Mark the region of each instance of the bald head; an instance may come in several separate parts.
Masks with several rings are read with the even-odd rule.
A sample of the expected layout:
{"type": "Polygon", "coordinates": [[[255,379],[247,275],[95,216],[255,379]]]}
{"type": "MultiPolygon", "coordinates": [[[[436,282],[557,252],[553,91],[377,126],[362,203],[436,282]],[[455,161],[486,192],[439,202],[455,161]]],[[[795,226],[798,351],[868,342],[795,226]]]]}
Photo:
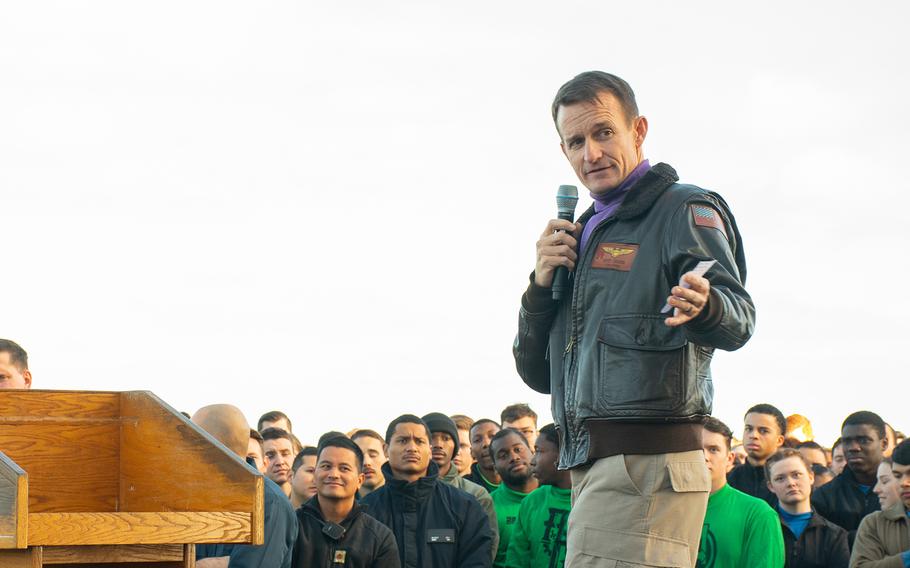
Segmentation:
{"type": "Polygon", "coordinates": [[[228,448],[241,457],[247,456],[250,429],[245,417],[237,407],[225,404],[217,404],[203,407],[194,414],[190,420],[214,437],[228,448]]]}

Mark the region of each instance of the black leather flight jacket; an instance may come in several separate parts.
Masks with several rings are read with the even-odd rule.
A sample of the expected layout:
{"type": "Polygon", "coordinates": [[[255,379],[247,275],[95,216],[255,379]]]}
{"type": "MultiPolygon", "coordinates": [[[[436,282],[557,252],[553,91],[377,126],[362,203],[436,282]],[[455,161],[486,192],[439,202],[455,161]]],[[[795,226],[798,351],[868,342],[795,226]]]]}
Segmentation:
{"type": "MultiPolygon", "coordinates": [[[[551,291],[531,284],[522,299],[518,330],[513,349],[518,372],[526,384],[538,392],[552,395],[552,412],[562,437],[560,467],[569,469],[609,455],[661,453],[701,449],[700,425],[712,409],[713,388],[709,365],[715,348],[734,351],[746,343],[754,330],[755,307],[744,287],[746,265],[738,228],[724,200],[718,195],[695,186],[679,184],[674,168],[662,163],[654,166],[631,188],[614,215],[594,229],[571,277],[572,295],[558,303],[551,299],[551,291]],[[673,286],[701,260],[718,261],[705,275],[711,284],[708,306],[696,319],[680,327],[668,327],[661,311],[673,286]]],[[[578,220],[583,223],[595,213],[592,207],[578,220]]]]}

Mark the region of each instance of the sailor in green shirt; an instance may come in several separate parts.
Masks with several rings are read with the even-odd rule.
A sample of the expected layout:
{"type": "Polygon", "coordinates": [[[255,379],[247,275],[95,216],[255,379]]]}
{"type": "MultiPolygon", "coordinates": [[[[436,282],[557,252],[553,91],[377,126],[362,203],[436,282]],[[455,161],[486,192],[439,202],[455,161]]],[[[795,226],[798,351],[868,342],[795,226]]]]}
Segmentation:
{"type": "Polygon", "coordinates": [[[565,564],[567,523],[571,505],[571,476],[568,470],[558,471],[559,440],[555,425],[550,424],[540,429],[535,446],[535,454],[531,462],[532,470],[541,486],[523,500],[519,508],[518,517],[509,543],[505,566],[509,568],[560,568],[565,564]]]}
{"type": "Polygon", "coordinates": [[[500,487],[491,493],[499,527],[499,544],[493,567],[501,568],[505,565],[510,537],[517,521],[520,506],[525,497],[538,487],[538,482],[532,473],[530,462],[532,457],[528,442],[522,433],[517,430],[506,428],[497,433],[490,442],[490,451],[496,471],[502,480],[500,487]]]}
{"type": "Polygon", "coordinates": [[[501,430],[500,425],[492,420],[481,418],[472,425],[469,431],[471,454],[476,462],[471,467],[470,473],[465,478],[484,488],[490,493],[496,490],[500,485],[501,481],[495,469],[489,447],[492,437],[501,430]]]}
{"type": "Polygon", "coordinates": [[[697,568],[783,568],[785,559],[783,538],[777,513],[763,500],[747,495],[727,485],[726,476],[727,470],[733,459],[731,448],[732,432],[726,425],[711,416],[705,423],[702,439],[708,468],[711,475],[712,486],[704,522],[698,555],[697,568]]]}

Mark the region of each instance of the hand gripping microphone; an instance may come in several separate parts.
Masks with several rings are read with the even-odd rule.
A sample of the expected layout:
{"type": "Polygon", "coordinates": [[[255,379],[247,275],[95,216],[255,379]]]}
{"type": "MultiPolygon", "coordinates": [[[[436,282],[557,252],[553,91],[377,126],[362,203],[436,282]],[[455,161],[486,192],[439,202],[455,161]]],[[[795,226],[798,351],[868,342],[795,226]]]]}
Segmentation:
{"type": "MultiPolygon", "coordinates": [[[[575,210],[578,200],[578,192],[576,186],[568,185],[560,185],[556,197],[558,213],[558,218],[562,220],[574,221],[575,210]]],[[[564,296],[568,289],[568,268],[561,266],[556,269],[551,289],[553,300],[560,301],[564,296]]]]}

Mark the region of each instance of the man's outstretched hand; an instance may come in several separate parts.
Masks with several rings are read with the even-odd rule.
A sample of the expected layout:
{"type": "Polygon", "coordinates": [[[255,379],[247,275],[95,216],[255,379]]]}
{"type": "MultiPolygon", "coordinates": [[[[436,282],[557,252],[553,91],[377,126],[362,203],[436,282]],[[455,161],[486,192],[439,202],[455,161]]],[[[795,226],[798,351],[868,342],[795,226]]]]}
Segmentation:
{"type": "Polygon", "coordinates": [[[693,320],[707,308],[709,298],[710,284],[708,280],[694,272],[688,272],[682,276],[682,281],[687,283],[691,287],[674,286],[671,290],[671,295],[666,302],[674,308],[673,316],[665,320],[666,325],[676,327],[687,323],[693,320]]]}

